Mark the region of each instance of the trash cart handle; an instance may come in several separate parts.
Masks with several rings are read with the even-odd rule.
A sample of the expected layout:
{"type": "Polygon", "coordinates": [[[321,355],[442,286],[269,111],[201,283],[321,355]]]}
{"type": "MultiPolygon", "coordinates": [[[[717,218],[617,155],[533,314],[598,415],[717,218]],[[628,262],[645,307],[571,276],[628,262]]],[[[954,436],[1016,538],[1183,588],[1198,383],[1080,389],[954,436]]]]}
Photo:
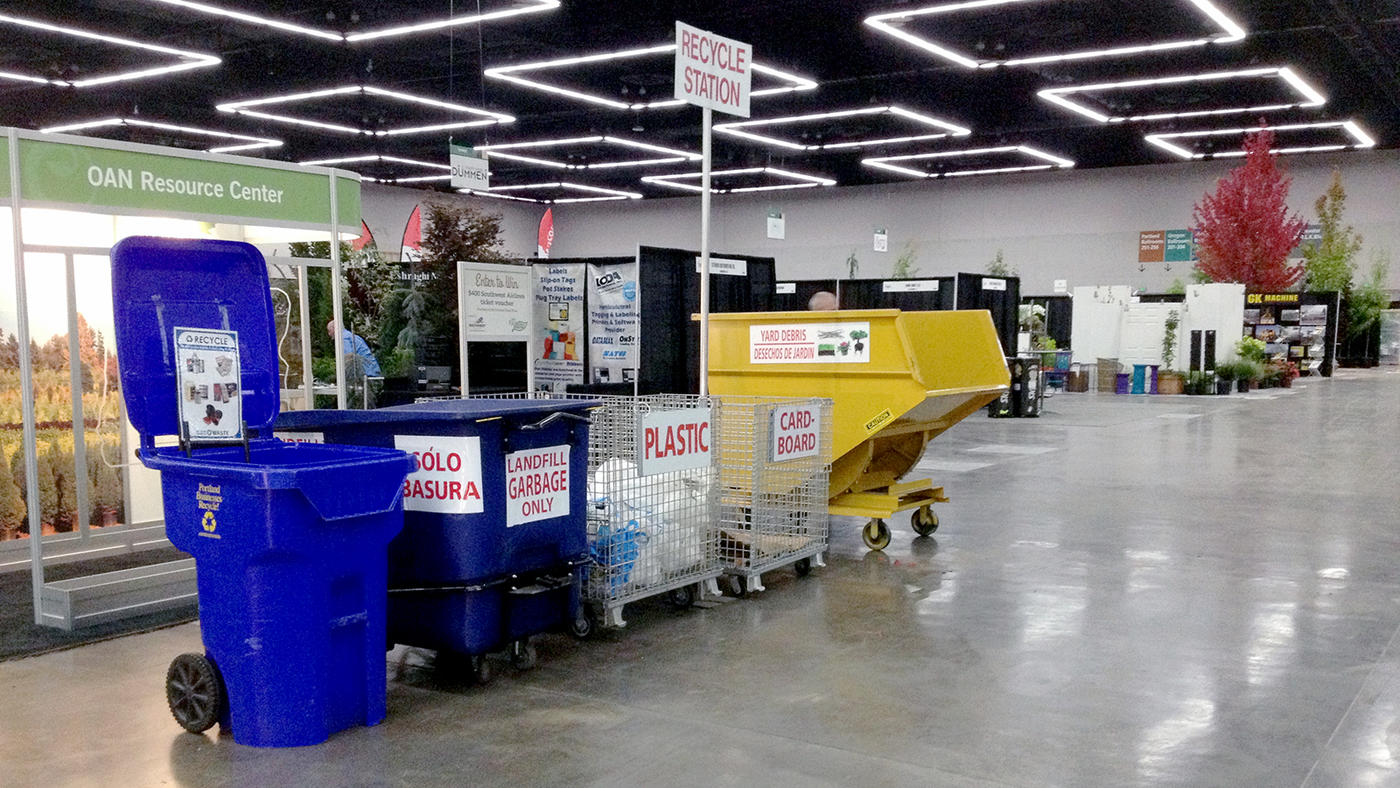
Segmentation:
{"type": "Polygon", "coordinates": [[[572,419],[587,424],[591,424],[591,420],[587,417],[564,411],[557,411],[550,414],[536,423],[521,425],[520,429],[527,431],[534,431],[542,429],[548,426],[560,418],[565,418],[572,419]]]}

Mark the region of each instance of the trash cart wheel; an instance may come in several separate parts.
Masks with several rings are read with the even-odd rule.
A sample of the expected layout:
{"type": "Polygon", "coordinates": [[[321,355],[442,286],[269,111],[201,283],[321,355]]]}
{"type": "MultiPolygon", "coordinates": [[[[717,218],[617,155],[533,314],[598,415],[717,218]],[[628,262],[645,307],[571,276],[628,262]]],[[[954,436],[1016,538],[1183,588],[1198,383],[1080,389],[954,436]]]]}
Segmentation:
{"type": "Polygon", "coordinates": [[[869,549],[878,551],[882,550],[890,544],[892,533],[883,519],[871,519],[862,530],[862,536],[864,543],[869,549]]]}
{"type": "Polygon", "coordinates": [[[800,577],[804,577],[810,574],[812,567],[812,563],[810,557],[797,560],[793,565],[794,572],[800,577]]]}
{"type": "Polygon", "coordinates": [[[167,672],[166,687],[168,706],[176,721],[187,731],[198,734],[208,730],[219,720],[225,705],[225,688],[217,667],[204,654],[186,653],[178,656],[172,661],[167,672]]]}
{"type": "Polygon", "coordinates": [[[911,515],[910,521],[912,529],[920,536],[929,536],[937,530],[939,525],[939,519],[930,505],[918,508],[911,515]]]}
{"type": "Polygon", "coordinates": [[[476,684],[485,686],[490,683],[494,677],[494,671],[491,661],[484,655],[473,655],[469,658],[469,662],[472,678],[476,684]]]}
{"type": "Polygon", "coordinates": [[[731,575],[729,578],[730,591],[735,597],[742,598],[748,598],[749,592],[747,577],[743,575],[731,575]]]}
{"type": "Polygon", "coordinates": [[[512,666],[518,670],[524,671],[535,668],[538,662],[536,647],[527,639],[512,641],[509,652],[512,666]]]}
{"type": "Polygon", "coordinates": [[[576,639],[585,640],[591,637],[595,630],[595,614],[585,606],[580,606],[578,613],[569,625],[569,634],[576,639]]]}
{"type": "Polygon", "coordinates": [[[683,610],[689,608],[695,603],[697,595],[695,585],[691,584],[673,589],[667,592],[664,598],[668,605],[677,610],[683,610]]]}

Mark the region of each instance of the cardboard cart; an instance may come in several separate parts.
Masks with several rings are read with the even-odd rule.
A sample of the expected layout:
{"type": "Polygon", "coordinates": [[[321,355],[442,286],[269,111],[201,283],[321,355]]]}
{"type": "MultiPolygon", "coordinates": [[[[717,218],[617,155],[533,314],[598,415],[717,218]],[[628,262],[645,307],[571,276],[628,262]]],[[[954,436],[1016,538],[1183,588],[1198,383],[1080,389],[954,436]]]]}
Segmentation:
{"type": "Polygon", "coordinates": [[[508,649],[514,666],[524,669],[535,663],[532,635],[561,629],[585,637],[593,625],[580,604],[582,578],[588,558],[585,499],[588,452],[588,409],[598,403],[591,400],[527,400],[451,399],[366,411],[300,411],[283,414],[277,423],[278,435],[290,440],[398,448],[413,453],[418,467],[404,482],[404,530],[389,547],[388,641],[467,657],[477,680],[485,682],[492,672],[486,654],[508,649]]]}
{"type": "Polygon", "coordinates": [[[1009,375],[994,326],[987,311],[902,312],[898,310],[851,310],[847,311],[712,314],[709,318],[709,389],[712,394],[827,398],[833,401],[833,458],[828,489],[830,514],[869,517],[862,533],[866,546],[879,551],[889,544],[890,532],[885,520],[898,512],[913,510],[911,525],[919,535],[930,535],[939,524],[931,505],[949,499],[928,479],[902,480],[920,459],[928,442],[1008,389],[1009,375]]]}
{"type": "Polygon", "coordinates": [[[271,425],[280,408],[274,323],[265,261],[253,246],[225,241],[192,241],[133,237],[112,250],[114,315],[123,394],[129,419],[140,435],[139,459],[161,473],[166,531],[171,542],[195,558],[204,654],[180,654],[168,668],[166,688],[170,710],[183,727],[197,734],[220,722],[238,743],[257,746],[298,746],[318,743],[342,728],[380,723],[386,710],[385,629],[386,545],[402,526],[400,490],[414,459],[393,449],[290,445],[252,432],[271,425]],[[178,436],[178,445],[156,447],[158,436],[178,436]]]}

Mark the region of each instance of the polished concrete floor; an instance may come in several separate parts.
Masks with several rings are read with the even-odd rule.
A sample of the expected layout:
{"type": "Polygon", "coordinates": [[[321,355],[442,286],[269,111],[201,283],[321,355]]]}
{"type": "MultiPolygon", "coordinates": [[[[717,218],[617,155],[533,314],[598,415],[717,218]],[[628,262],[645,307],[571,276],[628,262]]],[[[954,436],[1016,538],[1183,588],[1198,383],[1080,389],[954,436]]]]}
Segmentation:
{"type": "Polygon", "coordinates": [[[1400,659],[1395,642],[1400,611],[1400,373],[1344,371],[1334,378],[1246,396],[1147,398],[1085,394],[1056,396],[1040,420],[970,419],[933,442],[922,466],[952,494],[935,539],[916,539],[903,520],[885,554],[866,553],[851,519],[836,522],[829,565],[804,579],[775,571],[762,594],[680,614],[644,603],[629,609],[629,629],[588,643],[543,637],[536,671],[504,673],[487,687],[464,686],[438,676],[423,653],[392,653],[388,720],[378,727],[349,730],[316,747],[272,751],[243,747],[224,737],[183,735],[165,710],[161,680],[170,657],[200,647],[196,624],[0,665],[0,783],[8,785],[939,785],[1093,785],[1352,786],[1400,784],[1400,659]]]}

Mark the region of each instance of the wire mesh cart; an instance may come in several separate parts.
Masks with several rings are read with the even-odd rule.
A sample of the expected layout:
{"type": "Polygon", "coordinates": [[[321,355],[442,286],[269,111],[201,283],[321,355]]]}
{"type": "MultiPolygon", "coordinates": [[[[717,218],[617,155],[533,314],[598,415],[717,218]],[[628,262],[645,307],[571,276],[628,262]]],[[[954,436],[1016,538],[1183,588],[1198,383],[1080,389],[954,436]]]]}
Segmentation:
{"type": "Polygon", "coordinates": [[[990,314],[984,310],[909,312],[894,310],[853,310],[830,312],[728,313],[709,316],[710,392],[723,398],[733,395],[823,397],[833,400],[833,458],[827,494],[830,514],[868,517],[862,533],[866,546],[877,551],[887,546],[892,536],[884,518],[912,509],[911,526],[918,535],[930,535],[939,525],[931,505],[948,499],[929,479],[904,479],[921,457],[928,442],[1009,389],[1009,374],[990,314]]]}
{"type": "Polygon", "coordinates": [[[583,595],[596,618],[606,627],[624,628],[623,608],[628,604],[661,594],[675,608],[688,608],[708,593],[719,594],[715,579],[720,576],[714,437],[721,428],[717,410],[710,397],[666,393],[638,397],[576,395],[536,392],[535,399],[587,399],[595,402],[590,411],[587,489],[589,561],[583,595]]]}
{"type": "Polygon", "coordinates": [[[830,474],[832,401],[812,398],[770,398],[732,395],[714,398],[719,407],[719,559],[723,572],[734,579],[739,595],[765,590],[760,578],[765,572],[791,565],[799,576],[806,576],[814,566],[824,566],[822,557],[828,546],[829,521],[827,495],[830,474]]]}

